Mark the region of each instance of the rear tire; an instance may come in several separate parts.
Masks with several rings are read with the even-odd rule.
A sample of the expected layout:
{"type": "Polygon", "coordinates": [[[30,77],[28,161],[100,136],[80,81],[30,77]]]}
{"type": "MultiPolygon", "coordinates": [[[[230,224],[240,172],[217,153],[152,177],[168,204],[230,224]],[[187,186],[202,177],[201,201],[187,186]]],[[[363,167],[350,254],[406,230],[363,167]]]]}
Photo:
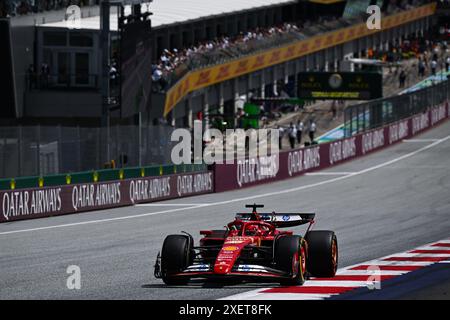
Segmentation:
{"type": "Polygon", "coordinates": [[[299,236],[282,236],[276,240],[275,246],[275,261],[279,269],[288,272],[291,276],[291,278],[284,279],[280,281],[280,285],[301,285],[305,282],[306,270],[306,248],[304,239],[299,236]]]}
{"type": "Polygon", "coordinates": [[[336,273],[338,264],[338,250],[337,237],[333,231],[309,231],[306,236],[305,239],[307,243],[308,251],[307,269],[310,274],[315,277],[334,277],[336,273]]]}
{"type": "Polygon", "coordinates": [[[168,235],[164,241],[161,256],[161,266],[162,278],[165,284],[170,285],[186,285],[190,278],[184,276],[180,277],[174,276],[174,274],[180,273],[192,264],[193,254],[193,242],[191,238],[185,235],[168,235]]]}

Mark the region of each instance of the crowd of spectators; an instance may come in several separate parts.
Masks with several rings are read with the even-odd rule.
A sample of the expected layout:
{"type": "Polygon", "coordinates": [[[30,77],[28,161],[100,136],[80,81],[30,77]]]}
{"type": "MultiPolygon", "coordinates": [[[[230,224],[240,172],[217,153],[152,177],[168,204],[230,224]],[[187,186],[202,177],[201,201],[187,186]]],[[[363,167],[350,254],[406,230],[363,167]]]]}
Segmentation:
{"type": "MultiPolygon", "coordinates": [[[[346,19],[338,19],[335,17],[325,17],[323,16],[314,21],[310,20],[299,23],[285,23],[281,25],[267,28],[258,28],[246,32],[242,32],[233,37],[227,36],[222,36],[213,40],[200,42],[187,48],[182,48],[164,49],[157,62],[152,65],[152,78],[154,83],[153,90],[157,92],[163,92],[190,70],[209,65],[218,63],[247,54],[253,53],[259,50],[284,44],[297,40],[303,39],[319,32],[323,32],[329,30],[335,30],[336,28],[355,23],[346,19]]],[[[428,0],[403,0],[399,1],[390,1],[383,11],[388,14],[390,14],[415,7],[428,2],[428,0]]]]}
{"type": "Polygon", "coordinates": [[[171,50],[165,49],[162,53],[157,64],[152,65],[152,76],[153,80],[156,85],[156,90],[164,90],[173,80],[178,79],[187,71],[201,65],[209,64],[221,59],[225,59],[248,53],[256,49],[261,49],[266,43],[273,47],[278,42],[291,41],[300,37],[300,31],[301,27],[293,23],[285,23],[281,25],[268,28],[259,28],[246,32],[242,32],[234,37],[224,36],[208,41],[203,41],[195,45],[179,50],[175,48],[171,50]]]}
{"type": "Polygon", "coordinates": [[[389,50],[373,50],[369,48],[367,58],[393,63],[389,68],[389,72],[394,72],[398,77],[399,87],[404,88],[410,75],[403,65],[402,61],[413,59],[418,62],[413,64],[413,68],[417,68],[417,73],[418,79],[422,79],[431,75],[436,75],[438,70],[449,71],[450,65],[450,51],[446,41],[440,41],[435,39],[435,35],[429,33],[422,36],[416,37],[411,36],[400,43],[396,42],[389,44],[389,50]]]}

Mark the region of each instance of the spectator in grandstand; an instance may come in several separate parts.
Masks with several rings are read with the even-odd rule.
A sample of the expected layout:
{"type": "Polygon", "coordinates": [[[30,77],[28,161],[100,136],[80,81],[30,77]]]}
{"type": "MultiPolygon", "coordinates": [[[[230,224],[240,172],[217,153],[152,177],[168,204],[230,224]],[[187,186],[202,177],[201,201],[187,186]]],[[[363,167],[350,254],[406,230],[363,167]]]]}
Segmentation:
{"type": "Polygon", "coordinates": [[[244,123],[245,113],[243,109],[244,108],[238,107],[237,110],[236,114],[237,124],[238,128],[242,128],[244,127],[244,123]]]}
{"type": "Polygon", "coordinates": [[[312,118],[310,121],[309,130],[309,134],[310,142],[312,143],[314,142],[314,138],[316,130],[316,124],[312,118]]]}
{"type": "Polygon", "coordinates": [[[304,131],[304,125],[302,121],[300,119],[297,123],[297,143],[300,144],[301,144],[303,129],[304,131]]]}
{"type": "Polygon", "coordinates": [[[331,105],[332,119],[334,120],[337,116],[337,111],[336,100],[333,100],[331,105]]]}
{"type": "Polygon", "coordinates": [[[423,59],[425,67],[426,68],[430,67],[429,66],[429,59],[428,52],[426,49],[423,53],[423,59]]]}
{"type": "Polygon", "coordinates": [[[291,121],[289,128],[289,140],[291,149],[295,148],[295,143],[297,136],[297,129],[291,121]]]}
{"type": "Polygon", "coordinates": [[[445,61],[445,71],[449,71],[450,63],[450,55],[448,56],[447,57],[445,61]]]}
{"type": "Polygon", "coordinates": [[[421,58],[423,57],[419,57],[418,66],[418,76],[421,78],[423,78],[425,74],[425,63],[423,59],[421,58]]]}
{"type": "Polygon", "coordinates": [[[277,127],[279,134],[279,150],[283,149],[282,148],[282,142],[285,131],[284,128],[278,125],[277,127]]]}
{"type": "Polygon", "coordinates": [[[407,76],[405,71],[406,70],[402,69],[399,75],[399,88],[403,88],[405,87],[406,79],[407,76]]]}
{"type": "Polygon", "coordinates": [[[431,63],[431,72],[434,77],[436,75],[437,61],[436,59],[433,59],[431,63]]]}

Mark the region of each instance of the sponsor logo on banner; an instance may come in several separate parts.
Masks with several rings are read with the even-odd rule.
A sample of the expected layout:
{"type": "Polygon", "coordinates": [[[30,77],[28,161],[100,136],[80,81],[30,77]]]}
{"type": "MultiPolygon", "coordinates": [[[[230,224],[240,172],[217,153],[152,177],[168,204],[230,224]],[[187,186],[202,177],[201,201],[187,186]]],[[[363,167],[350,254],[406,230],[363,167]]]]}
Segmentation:
{"type": "Polygon", "coordinates": [[[83,184],[73,186],[72,191],[72,206],[75,211],[78,211],[79,209],[97,207],[109,205],[115,205],[120,204],[121,200],[121,192],[120,188],[121,184],[120,182],[115,182],[113,183],[83,184]]]}
{"type": "Polygon", "coordinates": [[[195,173],[131,179],[117,181],[67,185],[56,187],[50,187],[0,191],[0,222],[5,222],[23,219],[65,214],[125,205],[130,205],[140,202],[148,202],[162,199],[177,198],[186,195],[213,192],[213,173],[209,171],[203,171],[195,173]]]}
{"type": "Polygon", "coordinates": [[[143,179],[131,180],[129,189],[129,193],[130,199],[132,203],[149,200],[168,197],[171,191],[170,185],[170,181],[171,177],[163,177],[161,178],[143,179]]]}
{"type": "Polygon", "coordinates": [[[414,135],[418,132],[423,130],[429,127],[430,123],[429,122],[429,117],[428,112],[412,117],[412,134],[414,135]]]}
{"type": "Polygon", "coordinates": [[[408,120],[405,120],[398,123],[393,124],[389,126],[389,144],[391,144],[403,139],[407,137],[408,135],[409,130],[408,120]]]}
{"type": "Polygon", "coordinates": [[[197,174],[193,175],[186,175],[178,176],[177,181],[177,194],[180,196],[189,194],[194,193],[200,193],[208,191],[212,191],[213,182],[212,181],[212,173],[208,172],[208,173],[197,174]]]}
{"type": "Polygon", "coordinates": [[[354,137],[340,141],[338,141],[330,144],[329,153],[329,161],[331,165],[337,162],[339,162],[350,158],[356,156],[356,139],[357,138],[354,137]]]}
{"type": "Polygon", "coordinates": [[[298,151],[289,152],[288,157],[288,172],[289,176],[300,173],[307,170],[320,167],[320,146],[310,148],[297,150],[298,151]]]}
{"type": "Polygon", "coordinates": [[[439,106],[431,109],[431,125],[433,125],[442,120],[446,117],[446,108],[445,104],[443,104],[439,106]]]}
{"type": "Polygon", "coordinates": [[[25,217],[27,216],[31,218],[34,215],[46,214],[51,213],[56,213],[60,212],[62,206],[61,195],[61,188],[46,188],[48,189],[25,190],[12,191],[4,192],[1,199],[2,201],[2,216],[7,221],[12,218],[25,217]]]}
{"type": "Polygon", "coordinates": [[[251,183],[276,177],[278,170],[278,153],[273,155],[267,156],[242,160],[237,160],[237,182],[240,188],[242,185],[251,183]]]}
{"type": "Polygon", "coordinates": [[[362,137],[362,153],[365,154],[371,151],[384,146],[385,145],[384,132],[384,128],[376,130],[363,134],[362,137]]]}

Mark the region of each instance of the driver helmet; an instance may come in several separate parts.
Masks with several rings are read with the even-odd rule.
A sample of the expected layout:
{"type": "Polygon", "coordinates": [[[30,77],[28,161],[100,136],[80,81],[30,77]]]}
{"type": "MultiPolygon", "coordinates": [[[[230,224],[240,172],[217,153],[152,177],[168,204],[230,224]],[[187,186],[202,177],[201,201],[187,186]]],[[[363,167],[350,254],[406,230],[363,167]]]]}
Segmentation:
{"type": "Polygon", "coordinates": [[[245,235],[250,236],[252,236],[257,235],[258,231],[258,227],[255,225],[251,225],[247,226],[247,227],[245,231],[245,235]]]}

